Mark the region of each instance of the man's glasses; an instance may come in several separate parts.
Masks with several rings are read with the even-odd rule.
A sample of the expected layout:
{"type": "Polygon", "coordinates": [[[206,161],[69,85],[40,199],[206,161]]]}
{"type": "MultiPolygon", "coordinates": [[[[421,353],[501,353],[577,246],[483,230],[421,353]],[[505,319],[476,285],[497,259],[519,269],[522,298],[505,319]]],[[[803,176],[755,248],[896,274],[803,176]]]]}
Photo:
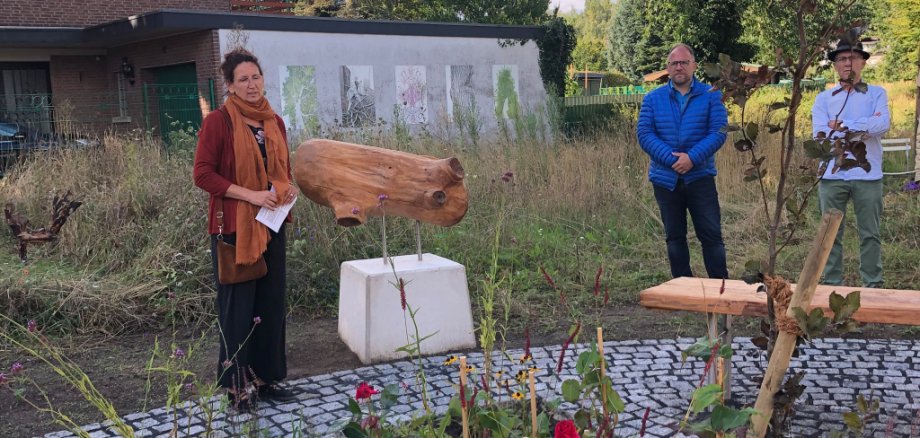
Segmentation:
{"type": "Polygon", "coordinates": [[[840,64],[853,63],[856,59],[856,57],[850,56],[846,57],[838,57],[833,61],[836,63],[840,64]]]}
{"type": "Polygon", "coordinates": [[[677,60],[675,61],[671,61],[667,63],[667,66],[670,67],[674,68],[679,66],[687,68],[693,61],[687,60],[677,60]]]}

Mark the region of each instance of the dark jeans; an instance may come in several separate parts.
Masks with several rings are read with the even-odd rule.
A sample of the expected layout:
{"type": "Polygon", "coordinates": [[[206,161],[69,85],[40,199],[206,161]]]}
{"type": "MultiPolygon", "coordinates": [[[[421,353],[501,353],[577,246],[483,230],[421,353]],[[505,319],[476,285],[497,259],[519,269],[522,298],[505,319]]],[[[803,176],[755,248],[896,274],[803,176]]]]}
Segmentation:
{"type": "Polygon", "coordinates": [[[654,185],[654,192],[660,211],[665,230],[668,255],[672,277],[693,276],[690,264],[690,256],[687,238],[687,212],[689,211],[697,236],[701,244],[705,267],[710,278],[727,278],[726,255],[721,230],[721,214],[714,177],[708,177],[686,184],[679,180],[674,192],[654,185]]]}
{"type": "MultiPolygon", "coordinates": [[[[257,378],[266,383],[275,383],[285,378],[287,373],[285,343],[286,287],[286,272],[285,234],[283,225],[278,234],[269,230],[271,239],[264,255],[268,271],[264,278],[231,285],[217,283],[216,239],[215,235],[211,235],[211,243],[214,273],[217,286],[217,305],[220,340],[220,349],[217,372],[219,386],[226,388],[242,388],[257,378]],[[257,325],[253,320],[256,316],[261,320],[257,325]]],[[[235,235],[223,235],[228,243],[235,243],[235,235]]]]}

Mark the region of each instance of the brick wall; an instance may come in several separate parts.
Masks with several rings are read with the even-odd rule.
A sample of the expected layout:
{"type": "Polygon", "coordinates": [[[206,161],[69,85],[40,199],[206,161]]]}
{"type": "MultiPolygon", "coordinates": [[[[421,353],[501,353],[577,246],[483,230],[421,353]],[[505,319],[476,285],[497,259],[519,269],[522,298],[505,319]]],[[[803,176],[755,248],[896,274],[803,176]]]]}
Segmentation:
{"type": "Polygon", "coordinates": [[[105,68],[105,58],[92,56],[56,56],[51,58],[49,65],[51,78],[52,100],[54,107],[55,131],[61,133],[73,133],[80,134],[104,131],[113,116],[117,114],[117,100],[111,98],[109,84],[114,78],[105,68]]]}
{"type": "Polygon", "coordinates": [[[208,30],[133,44],[110,49],[107,55],[99,57],[89,56],[56,56],[51,59],[51,83],[53,100],[56,108],[75,108],[67,115],[79,128],[100,133],[106,131],[145,128],[148,114],[151,127],[157,129],[156,99],[148,99],[148,109],[144,105],[144,83],[156,83],[155,68],[190,63],[195,64],[202,117],[210,111],[210,80],[214,79],[214,87],[218,104],[223,101],[220,97],[222,81],[218,71],[220,59],[217,30],[208,30]],[[127,114],[131,119],[131,123],[112,123],[112,117],[119,116],[118,81],[122,62],[125,57],[134,68],[136,81],[133,85],[124,80],[125,99],[127,104],[127,114]]]}
{"type": "Polygon", "coordinates": [[[81,27],[95,25],[159,9],[179,9],[229,12],[229,0],[59,0],[27,1],[15,0],[4,5],[3,12],[0,16],[0,26],[81,27]]]}

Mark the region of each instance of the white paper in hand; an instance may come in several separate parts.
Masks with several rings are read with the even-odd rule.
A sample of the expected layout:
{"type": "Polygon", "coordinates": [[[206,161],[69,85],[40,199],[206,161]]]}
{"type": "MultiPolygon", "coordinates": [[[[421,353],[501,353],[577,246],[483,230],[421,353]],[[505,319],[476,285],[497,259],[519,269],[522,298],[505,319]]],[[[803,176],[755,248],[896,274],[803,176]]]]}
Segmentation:
{"type": "MultiPolygon", "coordinates": [[[[294,200],[273,210],[263,207],[257,212],[256,220],[264,224],[275,232],[279,232],[278,231],[295,203],[296,203],[297,197],[295,196],[294,200]]],[[[274,187],[271,187],[271,192],[275,192],[274,187]]]]}

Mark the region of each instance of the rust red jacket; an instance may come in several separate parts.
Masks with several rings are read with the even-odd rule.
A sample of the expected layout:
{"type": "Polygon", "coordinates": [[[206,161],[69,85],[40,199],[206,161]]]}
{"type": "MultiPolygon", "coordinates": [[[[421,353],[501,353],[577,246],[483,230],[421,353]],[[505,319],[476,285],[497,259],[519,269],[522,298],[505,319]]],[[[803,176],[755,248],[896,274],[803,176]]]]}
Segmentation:
{"type": "MultiPolygon", "coordinates": [[[[195,154],[193,174],[195,185],[210,194],[208,220],[208,232],[212,234],[218,234],[218,228],[216,216],[217,208],[216,199],[223,197],[224,223],[223,234],[234,234],[236,227],[236,209],[238,200],[224,197],[231,184],[235,184],[235,163],[232,128],[227,122],[228,118],[219,110],[215,110],[206,116],[199,132],[199,138],[195,154]]],[[[284,143],[287,149],[286,129],[282,118],[276,114],[276,118],[284,139],[284,143]]],[[[291,221],[292,216],[288,215],[287,222],[291,221]]]]}

